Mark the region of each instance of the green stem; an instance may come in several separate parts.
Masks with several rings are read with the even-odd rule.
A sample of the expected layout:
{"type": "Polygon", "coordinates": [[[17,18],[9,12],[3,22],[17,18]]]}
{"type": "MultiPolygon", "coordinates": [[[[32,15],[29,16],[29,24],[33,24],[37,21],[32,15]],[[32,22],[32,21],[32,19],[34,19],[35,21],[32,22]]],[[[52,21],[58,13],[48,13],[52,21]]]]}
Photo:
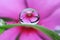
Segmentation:
{"type": "Polygon", "coordinates": [[[24,27],[25,26],[29,26],[41,31],[50,37],[54,40],[60,40],[60,36],[56,33],[50,30],[38,25],[33,25],[21,24],[12,24],[8,25],[5,25],[0,27],[1,29],[5,29],[3,28],[8,29],[14,27],[20,26],[24,27]]]}

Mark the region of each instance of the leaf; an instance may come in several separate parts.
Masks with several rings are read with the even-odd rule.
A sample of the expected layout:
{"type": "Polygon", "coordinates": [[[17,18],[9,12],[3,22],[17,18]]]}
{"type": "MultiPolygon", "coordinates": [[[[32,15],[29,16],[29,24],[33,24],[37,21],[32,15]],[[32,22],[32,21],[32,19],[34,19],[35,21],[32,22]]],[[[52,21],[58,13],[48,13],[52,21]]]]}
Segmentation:
{"type": "Polygon", "coordinates": [[[5,17],[0,17],[0,19],[3,19],[5,21],[13,21],[13,19],[5,17]]]}
{"type": "Polygon", "coordinates": [[[6,29],[0,29],[0,34],[2,34],[5,30],[6,29]]]}
{"type": "Polygon", "coordinates": [[[2,28],[7,29],[14,27],[21,26],[30,26],[36,29],[41,31],[50,37],[54,40],[60,40],[60,36],[56,33],[48,29],[38,25],[33,25],[21,24],[11,24],[9,25],[5,25],[1,27],[0,26],[1,30],[2,28]]]}

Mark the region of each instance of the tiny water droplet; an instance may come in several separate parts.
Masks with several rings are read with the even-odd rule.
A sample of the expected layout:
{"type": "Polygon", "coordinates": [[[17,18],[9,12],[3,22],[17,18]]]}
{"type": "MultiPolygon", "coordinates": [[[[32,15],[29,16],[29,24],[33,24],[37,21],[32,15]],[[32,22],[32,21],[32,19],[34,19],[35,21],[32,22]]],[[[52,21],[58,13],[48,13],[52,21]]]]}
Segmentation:
{"type": "Polygon", "coordinates": [[[56,26],[54,31],[59,34],[57,35],[60,35],[60,26],[58,25],[56,26]]]}
{"type": "Polygon", "coordinates": [[[19,16],[20,22],[22,24],[29,24],[33,25],[38,23],[40,18],[39,14],[38,13],[35,9],[29,8],[24,9],[22,12],[21,12],[19,16]]]}
{"type": "Polygon", "coordinates": [[[6,24],[3,19],[0,19],[0,26],[2,26],[6,24]]]}

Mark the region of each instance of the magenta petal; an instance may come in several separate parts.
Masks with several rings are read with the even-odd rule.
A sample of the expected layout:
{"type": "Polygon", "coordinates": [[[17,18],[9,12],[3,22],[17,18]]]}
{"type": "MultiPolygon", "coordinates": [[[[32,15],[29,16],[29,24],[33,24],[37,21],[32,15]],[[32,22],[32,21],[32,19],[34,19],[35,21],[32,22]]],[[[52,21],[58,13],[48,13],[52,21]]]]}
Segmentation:
{"type": "Polygon", "coordinates": [[[60,25],[60,18],[59,17],[60,17],[60,12],[59,11],[56,11],[55,13],[54,11],[57,9],[60,9],[59,7],[60,7],[60,0],[27,0],[29,7],[37,9],[39,12],[40,13],[40,21],[39,24],[41,24],[43,26],[47,27],[48,29],[53,29],[55,26],[60,25]],[[54,12],[54,13],[53,12],[54,12]]]}
{"type": "Polygon", "coordinates": [[[29,19],[25,17],[22,19],[24,25],[24,23],[30,23],[29,19]]]}
{"type": "Polygon", "coordinates": [[[38,10],[40,14],[41,19],[42,19],[46,18],[52,14],[51,12],[55,10],[54,8],[58,7],[60,4],[60,0],[27,0],[28,6],[30,7],[38,10]]]}
{"type": "Polygon", "coordinates": [[[19,15],[20,12],[26,7],[24,1],[25,0],[0,0],[0,17],[7,17],[15,19],[18,19],[19,15]]]}
{"type": "Polygon", "coordinates": [[[47,35],[44,33],[40,31],[38,31],[37,34],[42,37],[45,39],[43,40],[52,40],[52,38],[51,38],[47,35]]]}
{"type": "MultiPolygon", "coordinates": [[[[31,20],[29,21],[33,22],[37,20],[38,18],[37,17],[33,17],[29,19],[31,20]]],[[[39,20],[38,19],[38,21],[39,21],[39,20]]]]}
{"type": "Polygon", "coordinates": [[[5,31],[5,32],[0,35],[0,40],[15,40],[20,31],[18,28],[12,28],[5,31]]]}
{"type": "Polygon", "coordinates": [[[60,28],[60,8],[57,8],[52,14],[51,16],[45,19],[40,22],[41,24],[41,25],[45,26],[50,29],[55,30],[55,28],[59,26],[60,28]]]}
{"type": "Polygon", "coordinates": [[[19,40],[43,40],[34,32],[28,33],[24,33],[24,31],[21,35],[19,40]]]}

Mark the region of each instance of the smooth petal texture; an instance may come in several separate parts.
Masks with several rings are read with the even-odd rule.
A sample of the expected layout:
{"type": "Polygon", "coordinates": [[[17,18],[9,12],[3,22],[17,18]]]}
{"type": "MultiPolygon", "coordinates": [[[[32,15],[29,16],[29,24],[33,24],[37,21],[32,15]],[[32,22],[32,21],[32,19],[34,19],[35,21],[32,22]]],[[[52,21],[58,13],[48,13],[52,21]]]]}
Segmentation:
{"type": "Polygon", "coordinates": [[[56,13],[52,13],[56,11],[56,9],[59,9],[60,6],[60,0],[27,0],[27,2],[29,7],[34,8],[39,11],[39,14],[40,14],[40,21],[39,24],[43,25],[43,26],[47,27],[48,29],[53,29],[56,23],[57,22],[58,25],[60,22],[57,22],[60,18],[58,18],[58,15],[60,15],[59,13],[60,13],[59,11],[58,13],[56,12],[56,13]],[[55,15],[54,17],[52,15],[55,15]],[[57,14],[56,16],[55,14],[57,14]],[[58,20],[56,21],[56,20],[58,20]],[[51,17],[51,18],[50,18],[51,17]],[[56,17],[56,18],[55,17],[56,17]],[[55,19],[54,19],[55,18],[55,19]],[[43,20],[44,20],[44,21],[43,20]],[[53,22],[54,21],[54,22],[53,22]]]}
{"type": "Polygon", "coordinates": [[[40,31],[37,32],[38,35],[43,37],[45,40],[52,40],[52,38],[51,38],[44,33],[40,31]]]}
{"type": "Polygon", "coordinates": [[[57,6],[60,6],[58,5],[60,2],[60,0],[27,0],[28,6],[35,9],[39,11],[41,19],[43,19],[51,15],[52,13],[50,12],[53,12],[57,6]]]}
{"type": "Polygon", "coordinates": [[[17,20],[19,16],[19,13],[26,7],[24,1],[25,0],[0,0],[0,17],[5,17],[12,18],[17,20]]]}
{"type": "Polygon", "coordinates": [[[16,28],[12,28],[7,30],[3,33],[0,35],[0,40],[15,40],[20,31],[19,29],[15,27],[16,28]]]}
{"type": "Polygon", "coordinates": [[[46,19],[42,20],[41,23],[44,27],[45,26],[50,29],[54,30],[57,26],[60,26],[60,8],[57,9],[53,12],[51,16],[46,19]],[[51,28],[49,28],[49,27],[50,27],[51,28]]]}
{"type": "Polygon", "coordinates": [[[34,32],[28,33],[24,32],[20,35],[20,39],[18,40],[44,40],[42,39],[34,32]]]}

